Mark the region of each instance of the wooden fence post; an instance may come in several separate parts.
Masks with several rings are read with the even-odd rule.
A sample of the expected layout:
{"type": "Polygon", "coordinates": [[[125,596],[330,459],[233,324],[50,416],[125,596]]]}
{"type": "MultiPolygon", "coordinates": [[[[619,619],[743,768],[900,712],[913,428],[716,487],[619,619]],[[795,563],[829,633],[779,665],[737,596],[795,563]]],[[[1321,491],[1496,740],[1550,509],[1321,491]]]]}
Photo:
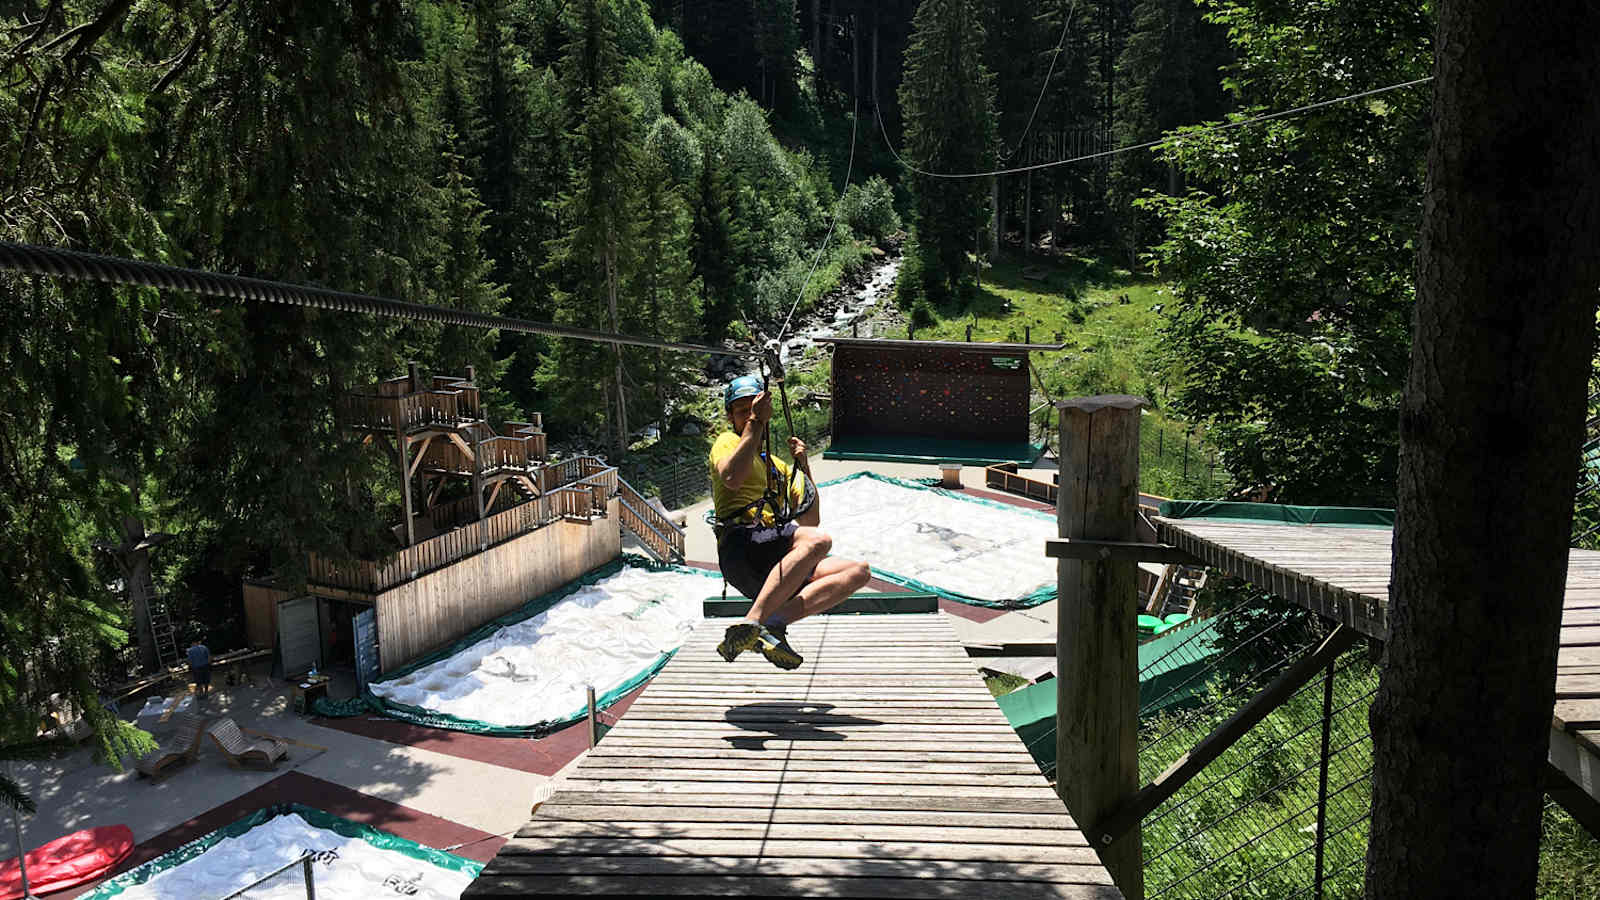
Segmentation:
{"type": "MultiPolygon", "coordinates": [[[[1057,788],[1075,821],[1087,832],[1140,788],[1137,748],[1138,710],[1137,637],[1137,568],[1134,562],[1058,560],[1057,788]]],[[[1059,537],[1136,542],[1140,411],[1147,403],[1140,397],[1109,395],[1070,399],[1057,404],[1060,422],[1060,481],[1057,499],[1059,537]]],[[[1109,845],[1095,847],[1118,887],[1129,900],[1143,900],[1142,832],[1135,826],[1109,845]]]]}

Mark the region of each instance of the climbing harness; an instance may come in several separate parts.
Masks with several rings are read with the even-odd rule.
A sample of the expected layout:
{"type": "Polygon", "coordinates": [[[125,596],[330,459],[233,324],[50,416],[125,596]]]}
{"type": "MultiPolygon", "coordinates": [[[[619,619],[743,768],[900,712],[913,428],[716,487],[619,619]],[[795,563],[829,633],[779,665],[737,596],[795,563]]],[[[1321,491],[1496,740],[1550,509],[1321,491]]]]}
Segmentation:
{"type": "MultiPolygon", "coordinates": [[[[765,470],[765,486],[761,497],[738,509],[726,518],[717,516],[714,508],[707,517],[720,548],[726,535],[734,529],[750,530],[749,543],[766,544],[792,533],[791,524],[815,506],[817,497],[814,481],[797,466],[791,467],[787,480],[779,473],[772,457],[771,431],[768,427],[762,437],[762,448],[758,456],[765,470]],[[765,524],[762,519],[763,511],[771,511],[772,524],[765,524]],[[797,478],[801,496],[799,502],[794,499],[797,478]]],[[[776,381],[789,437],[794,437],[792,415],[784,383],[785,375],[776,340],[766,344],[759,361],[764,383],[769,387],[776,381]]],[[[723,576],[722,598],[726,601],[728,581],[723,576]]]]}

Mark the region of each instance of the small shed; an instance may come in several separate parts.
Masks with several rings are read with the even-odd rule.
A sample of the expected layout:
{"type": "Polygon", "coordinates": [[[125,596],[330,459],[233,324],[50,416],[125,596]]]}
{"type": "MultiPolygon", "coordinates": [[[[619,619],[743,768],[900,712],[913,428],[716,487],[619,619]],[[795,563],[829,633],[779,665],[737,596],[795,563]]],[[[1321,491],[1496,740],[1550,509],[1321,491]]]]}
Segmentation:
{"type": "Polygon", "coordinates": [[[993,343],[867,339],[835,337],[818,339],[834,346],[832,366],[831,442],[826,458],[988,465],[1005,462],[1032,465],[1044,448],[1029,441],[1031,378],[1029,352],[1063,350],[1063,344],[993,343]]]}

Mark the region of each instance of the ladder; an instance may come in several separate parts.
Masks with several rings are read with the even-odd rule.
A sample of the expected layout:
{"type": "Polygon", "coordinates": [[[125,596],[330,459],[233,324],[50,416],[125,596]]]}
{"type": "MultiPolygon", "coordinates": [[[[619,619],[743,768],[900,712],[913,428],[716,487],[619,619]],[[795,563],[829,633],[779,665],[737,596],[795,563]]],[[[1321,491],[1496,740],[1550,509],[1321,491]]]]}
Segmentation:
{"type": "Polygon", "coordinates": [[[175,631],[165,602],[152,599],[149,604],[150,625],[160,666],[166,669],[176,668],[180,665],[181,659],[176,642],[175,631]]]}

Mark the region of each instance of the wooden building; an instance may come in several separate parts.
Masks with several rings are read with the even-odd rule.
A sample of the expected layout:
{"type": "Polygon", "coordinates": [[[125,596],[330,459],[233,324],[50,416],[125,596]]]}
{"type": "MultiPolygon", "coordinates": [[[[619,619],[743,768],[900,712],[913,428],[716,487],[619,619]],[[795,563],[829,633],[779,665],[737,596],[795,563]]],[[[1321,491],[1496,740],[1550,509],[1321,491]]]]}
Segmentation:
{"type": "Polygon", "coordinates": [[[682,557],[682,533],[629,488],[603,459],[584,456],[549,465],[541,418],[507,425],[507,434],[498,434],[485,420],[470,367],[466,378],[436,376],[423,380],[413,365],[409,374],[343,398],[338,408],[345,425],[394,458],[403,485],[404,521],[394,529],[395,548],[380,559],[349,561],[309,556],[306,593],[296,596],[265,581],[244,584],[247,631],[254,646],[277,646],[285,674],[295,675],[316,667],[353,665],[362,683],[456,639],[484,623],[615,558],[621,551],[621,528],[628,527],[660,558],[682,557]],[[448,503],[440,500],[452,481],[468,490],[448,503]]]}

